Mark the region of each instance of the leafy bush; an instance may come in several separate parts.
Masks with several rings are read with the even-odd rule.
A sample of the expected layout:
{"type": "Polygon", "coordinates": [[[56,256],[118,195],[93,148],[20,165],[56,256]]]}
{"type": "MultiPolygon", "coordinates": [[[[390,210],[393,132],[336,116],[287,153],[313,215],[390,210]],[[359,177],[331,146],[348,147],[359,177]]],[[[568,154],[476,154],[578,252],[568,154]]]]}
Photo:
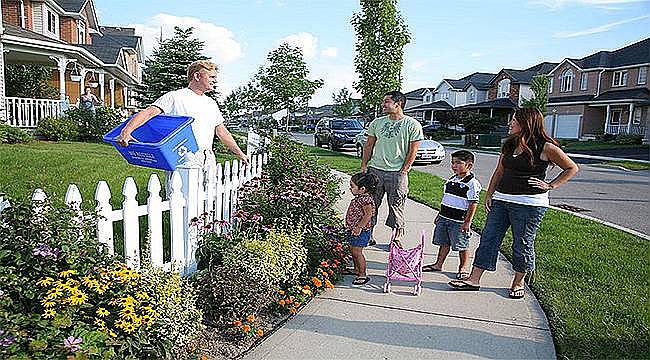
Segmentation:
{"type": "Polygon", "coordinates": [[[613,141],[614,143],[624,145],[641,145],[642,143],[643,137],[640,135],[636,135],[620,134],[616,136],[616,137],[613,141]]]}
{"type": "MultiPolygon", "coordinates": [[[[247,137],[235,133],[231,133],[231,135],[242,151],[246,152],[247,142],[248,141],[247,137]]],[[[229,153],[230,151],[224,143],[216,136],[214,140],[213,147],[214,151],[218,153],[229,153]]]]}
{"type": "Polygon", "coordinates": [[[19,128],[8,125],[0,124],[0,142],[10,144],[20,144],[32,142],[33,138],[30,133],[26,131],[19,128]]]}
{"type": "Polygon", "coordinates": [[[487,115],[478,113],[470,112],[464,112],[461,116],[461,120],[465,130],[465,134],[484,134],[489,133],[505,123],[504,122],[503,119],[491,118],[487,115]]]}
{"type": "Polygon", "coordinates": [[[46,117],[39,121],[37,129],[39,133],[47,138],[47,139],[55,141],[73,141],[77,139],[79,135],[79,126],[68,117],[46,117]]]}
{"type": "Polygon", "coordinates": [[[79,136],[81,140],[88,141],[101,141],[104,135],[118,125],[123,120],[119,110],[104,106],[97,106],[94,113],[88,109],[80,107],[66,110],[65,115],[73,122],[77,123],[79,126],[79,136]]]}

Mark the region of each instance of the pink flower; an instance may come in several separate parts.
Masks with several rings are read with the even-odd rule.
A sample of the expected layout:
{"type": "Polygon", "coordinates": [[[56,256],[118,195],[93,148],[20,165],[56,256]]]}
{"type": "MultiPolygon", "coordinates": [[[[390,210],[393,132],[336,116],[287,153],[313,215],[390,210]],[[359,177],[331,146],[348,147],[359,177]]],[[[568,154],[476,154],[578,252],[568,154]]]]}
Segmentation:
{"type": "Polygon", "coordinates": [[[68,349],[73,352],[80,350],[81,346],[79,345],[83,342],[83,338],[75,338],[74,336],[70,336],[64,340],[64,347],[68,349]]]}

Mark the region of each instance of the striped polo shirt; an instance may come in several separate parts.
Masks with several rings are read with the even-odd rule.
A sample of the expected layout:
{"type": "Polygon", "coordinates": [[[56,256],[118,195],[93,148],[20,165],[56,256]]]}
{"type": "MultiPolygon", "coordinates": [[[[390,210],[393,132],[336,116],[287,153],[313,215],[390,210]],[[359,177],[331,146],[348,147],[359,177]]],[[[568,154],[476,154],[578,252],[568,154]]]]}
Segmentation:
{"type": "Polygon", "coordinates": [[[469,206],[470,202],[478,202],[481,189],[481,184],[471,173],[462,179],[455,175],[448,180],[444,186],[444,192],[439,215],[450,220],[460,222],[464,222],[466,213],[469,206]]]}

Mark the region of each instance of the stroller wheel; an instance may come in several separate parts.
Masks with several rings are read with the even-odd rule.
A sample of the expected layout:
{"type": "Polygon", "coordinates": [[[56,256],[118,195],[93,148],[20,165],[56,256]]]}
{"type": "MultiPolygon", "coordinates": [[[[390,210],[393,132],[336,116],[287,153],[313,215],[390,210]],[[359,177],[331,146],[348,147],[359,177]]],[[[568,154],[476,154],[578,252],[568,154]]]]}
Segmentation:
{"type": "Polygon", "coordinates": [[[413,295],[418,296],[421,294],[421,286],[422,285],[419,284],[415,285],[413,292],[413,295]]]}
{"type": "Polygon", "coordinates": [[[391,290],[391,284],[388,282],[386,282],[383,287],[383,292],[385,293],[389,293],[391,290]]]}

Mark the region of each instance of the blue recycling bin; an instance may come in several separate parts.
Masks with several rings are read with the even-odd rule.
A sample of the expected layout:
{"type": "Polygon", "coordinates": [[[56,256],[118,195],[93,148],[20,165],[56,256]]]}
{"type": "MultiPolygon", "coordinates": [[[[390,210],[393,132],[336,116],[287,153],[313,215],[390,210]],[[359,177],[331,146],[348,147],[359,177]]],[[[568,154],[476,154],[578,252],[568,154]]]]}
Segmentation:
{"type": "Polygon", "coordinates": [[[198,146],[191,127],[193,117],[160,114],[154,117],[133,131],[132,136],[138,141],[131,141],[127,147],[123,147],[117,144],[117,140],[122,130],[128,121],[123,122],[104,136],[103,140],[113,145],[130,164],[165,170],[175,170],[177,166],[183,163],[188,152],[198,152],[198,146]]]}

